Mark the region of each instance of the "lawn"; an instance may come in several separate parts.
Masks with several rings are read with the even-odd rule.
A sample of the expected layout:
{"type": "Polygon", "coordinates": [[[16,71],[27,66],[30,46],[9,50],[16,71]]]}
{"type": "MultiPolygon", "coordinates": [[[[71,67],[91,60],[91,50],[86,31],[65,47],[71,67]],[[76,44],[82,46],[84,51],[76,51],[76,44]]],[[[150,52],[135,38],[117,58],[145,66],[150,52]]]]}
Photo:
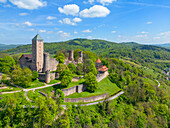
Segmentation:
{"type": "Polygon", "coordinates": [[[161,60],[157,59],[156,61],[155,59],[155,62],[159,62],[170,63],[170,60],[161,60]]]}
{"type": "Polygon", "coordinates": [[[151,75],[155,78],[157,78],[157,75],[160,74],[156,72],[152,69],[145,69],[143,70],[145,75],[151,75]]]}
{"type": "Polygon", "coordinates": [[[46,85],[44,83],[39,81],[40,80],[36,80],[32,82],[29,87],[26,88],[34,88],[44,86],[46,85]]]}
{"type": "MultiPolygon", "coordinates": [[[[65,88],[60,86],[60,84],[59,84],[57,85],[56,85],[42,89],[38,89],[38,91],[41,91],[47,94],[53,92],[51,91],[59,89],[63,89],[65,88]]],[[[75,82],[71,82],[68,87],[64,87],[67,88],[70,88],[74,86],[82,84],[84,81],[84,80],[82,77],[79,81],[75,82]]]]}
{"type": "Polygon", "coordinates": [[[3,89],[0,89],[0,92],[7,92],[20,90],[22,89],[15,87],[10,84],[9,84],[7,88],[3,89]]]}
{"type": "Polygon", "coordinates": [[[43,97],[36,89],[35,92],[31,91],[28,91],[27,95],[30,100],[34,101],[36,97],[37,98],[38,98],[42,96],[43,97]]]}
{"type": "Polygon", "coordinates": [[[55,80],[51,80],[49,84],[48,82],[48,85],[53,84],[60,82],[60,80],[53,79],[55,80]]]}
{"type": "Polygon", "coordinates": [[[140,67],[142,66],[134,62],[127,60],[121,59],[123,62],[131,65],[136,67],[140,67]]]}
{"type": "Polygon", "coordinates": [[[118,88],[116,84],[111,82],[108,77],[99,82],[99,86],[97,90],[93,93],[87,92],[87,91],[80,93],[75,93],[66,97],[67,98],[75,98],[84,97],[88,97],[92,96],[99,95],[106,93],[110,94],[108,95],[113,95],[114,94],[120,90],[120,88],[118,88]]]}

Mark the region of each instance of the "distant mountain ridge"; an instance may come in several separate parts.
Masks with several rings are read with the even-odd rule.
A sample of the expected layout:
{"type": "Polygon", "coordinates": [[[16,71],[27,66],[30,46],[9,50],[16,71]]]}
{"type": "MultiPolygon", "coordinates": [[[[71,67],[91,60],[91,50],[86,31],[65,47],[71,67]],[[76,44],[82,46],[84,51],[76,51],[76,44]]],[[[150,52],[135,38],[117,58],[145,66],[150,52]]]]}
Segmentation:
{"type": "MultiPolygon", "coordinates": [[[[117,43],[104,40],[96,39],[86,39],[76,38],[78,39],[67,40],[69,41],[60,42],[44,43],[44,52],[47,52],[53,55],[58,51],[60,51],[64,49],[67,51],[71,50],[80,49],[84,51],[90,51],[97,54],[97,55],[101,55],[107,57],[118,57],[120,56],[132,58],[135,60],[136,60],[136,58],[140,59],[144,58],[148,58],[152,61],[154,59],[170,60],[170,49],[158,46],[150,45],[144,45],[133,42],[129,42],[117,43]]],[[[32,51],[32,46],[30,43],[29,45],[25,45],[19,46],[18,47],[6,50],[0,51],[0,53],[16,54],[31,53],[32,51]]]]}
{"type": "Polygon", "coordinates": [[[15,48],[21,45],[12,45],[0,44],[0,51],[3,50],[5,50],[15,48]]]}
{"type": "Polygon", "coordinates": [[[170,49],[170,43],[165,43],[167,44],[154,44],[152,45],[164,47],[169,47],[170,49]]]}

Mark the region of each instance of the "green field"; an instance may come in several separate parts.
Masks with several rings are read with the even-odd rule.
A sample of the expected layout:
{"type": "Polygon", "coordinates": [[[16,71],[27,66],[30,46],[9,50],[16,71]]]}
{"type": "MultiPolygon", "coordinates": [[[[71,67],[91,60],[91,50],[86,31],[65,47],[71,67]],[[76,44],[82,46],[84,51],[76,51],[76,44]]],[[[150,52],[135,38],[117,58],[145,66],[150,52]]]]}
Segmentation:
{"type": "Polygon", "coordinates": [[[156,59],[155,62],[159,62],[170,63],[170,60],[160,60],[156,59]]]}
{"type": "Polygon", "coordinates": [[[7,92],[20,90],[22,89],[16,87],[9,84],[7,88],[3,89],[0,89],[0,92],[7,92]]]}
{"type": "Polygon", "coordinates": [[[36,80],[32,82],[29,87],[26,88],[32,88],[44,86],[46,85],[44,83],[39,81],[40,80],[36,80]]]}
{"type": "Polygon", "coordinates": [[[99,82],[99,86],[97,90],[93,93],[87,92],[87,91],[80,93],[75,93],[66,97],[67,98],[73,98],[84,97],[88,97],[102,94],[107,93],[110,95],[111,95],[119,91],[121,89],[119,88],[118,88],[116,84],[111,82],[109,79],[110,78],[107,78],[103,79],[103,80],[99,82]]]}
{"type": "MultiPolygon", "coordinates": [[[[47,94],[51,93],[53,90],[62,89],[64,89],[64,87],[61,87],[60,84],[58,84],[56,85],[42,89],[38,89],[38,91],[41,91],[47,94]]],[[[82,84],[84,81],[84,80],[82,77],[79,81],[75,82],[71,82],[68,87],[65,87],[65,89],[68,88],[70,88],[74,86],[82,84]]]]}
{"type": "Polygon", "coordinates": [[[51,80],[49,84],[48,82],[48,85],[53,84],[60,82],[60,80],[53,79],[55,80],[51,80]]]}

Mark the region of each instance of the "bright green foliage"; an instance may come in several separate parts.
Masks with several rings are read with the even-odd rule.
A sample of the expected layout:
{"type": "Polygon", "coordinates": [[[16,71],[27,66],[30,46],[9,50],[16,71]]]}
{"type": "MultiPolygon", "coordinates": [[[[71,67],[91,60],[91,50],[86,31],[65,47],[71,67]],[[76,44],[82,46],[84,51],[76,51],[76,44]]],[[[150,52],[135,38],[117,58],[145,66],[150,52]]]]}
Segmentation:
{"type": "Polygon", "coordinates": [[[35,80],[39,77],[39,75],[37,71],[33,71],[32,74],[32,79],[35,80]]]}
{"type": "Polygon", "coordinates": [[[83,63],[78,63],[77,66],[76,72],[79,76],[80,75],[83,73],[83,63]]]}
{"type": "Polygon", "coordinates": [[[110,65],[107,59],[102,59],[101,61],[103,64],[104,65],[109,68],[110,65]]]}
{"type": "Polygon", "coordinates": [[[60,53],[56,58],[57,61],[59,61],[59,63],[64,63],[65,61],[65,57],[63,53],[60,53]]]}
{"type": "Polygon", "coordinates": [[[91,72],[89,72],[89,73],[85,75],[85,85],[87,86],[87,90],[91,92],[94,92],[98,87],[98,83],[95,75],[91,72]]]}
{"type": "Polygon", "coordinates": [[[97,58],[96,54],[93,53],[89,51],[84,51],[83,53],[84,57],[86,55],[88,55],[86,56],[94,62],[98,59],[97,58]]]}
{"type": "Polygon", "coordinates": [[[0,58],[0,72],[2,72],[8,74],[12,71],[11,70],[15,65],[15,60],[10,56],[6,56],[2,58],[0,58]]]}
{"type": "Polygon", "coordinates": [[[8,81],[7,76],[8,75],[4,74],[2,76],[1,82],[6,83],[7,85],[8,81]]]}
{"type": "Polygon", "coordinates": [[[59,128],[70,128],[70,121],[68,115],[67,117],[67,113],[63,114],[65,115],[60,116],[58,120],[56,122],[56,126],[59,128]]]}
{"type": "Polygon", "coordinates": [[[16,66],[14,70],[12,71],[11,75],[11,79],[14,84],[24,87],[28,87],[32,81],[32,71],[28,68],[24,67],[22,70],[20,67],[21,66],[16,66]]]}
{"type": "Polygon", "coordinates": [[[97,70],[93,61],[89,59],[86,59],[84,63],[84,69],[86,73],[92,72],[94,75],[97,75],[97,70]]]}
{"type": "Polygon", "coordinates": [[[55,96],[59,96],[59,100],[61,104],[62,103],[64,102],[64,95],[63,91],[62,91],[59,89],[57,89],[55,95],[55,96]]]}
{"type": "Polygon", "coordinates": [[[57,65],[57,68],[56,72],[60,74],[62,74],[60,73],[64,70],[68,70],[68,69],[67,65],[60,63],[57,65]]]}
{"type": "Polygon", "coordinates": [[[74,59],[77,61],[79,57],[79,51],[83,51],[80,49],[75,49],[74,52],[74,59]]]}
{"type": "Polygon", "coordinates": [[[66,87],[67,87],[72,80],[73,76],[72,77],[72,72],[69,70],[63,70],[60,75],[59,79],[61,80],[61,86],[66,87]]]}
{"type": "Polygon", "coordinates": [[[73,63],[69,63],[68,66],[69,70],[73,73],[76,73],[76,67],[73,63]]]}

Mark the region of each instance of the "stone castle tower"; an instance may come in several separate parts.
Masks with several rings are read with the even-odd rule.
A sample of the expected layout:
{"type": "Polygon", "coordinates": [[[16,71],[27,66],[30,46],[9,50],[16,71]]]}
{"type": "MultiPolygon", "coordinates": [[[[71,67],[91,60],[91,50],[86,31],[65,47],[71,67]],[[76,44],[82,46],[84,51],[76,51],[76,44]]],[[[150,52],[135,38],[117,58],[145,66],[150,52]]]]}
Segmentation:
{"type": "Polygon", "coordinates": [[[38,33],[32,40],[32,59],[33,67],[36,69],[33,69],[39,72],[42,72],[44,60],[44,55],[43,54],[44,50],[43,46],[44,48],[43,44],[43,40],[40,36],[38,33]]]}

